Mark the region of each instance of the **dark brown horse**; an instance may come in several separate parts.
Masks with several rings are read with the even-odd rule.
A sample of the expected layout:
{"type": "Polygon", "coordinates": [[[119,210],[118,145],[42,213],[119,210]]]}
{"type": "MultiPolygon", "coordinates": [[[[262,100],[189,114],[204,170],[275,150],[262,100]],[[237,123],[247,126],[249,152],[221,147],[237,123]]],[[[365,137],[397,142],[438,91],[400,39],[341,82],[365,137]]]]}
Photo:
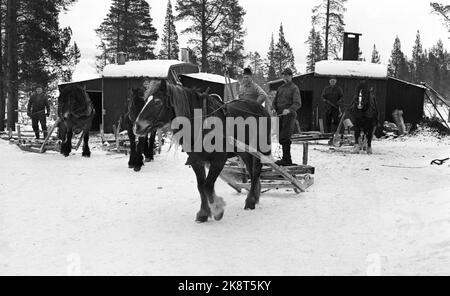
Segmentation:
{"type": "Polygon", "coordinates": [[[271,136],[270,117],[266,110],[259,103],[239,100],[225,104],[216,97],[202,94],[190,89],[170,84],[163,80],[153,80],[152,85],[152,97],[146,104],[138,118],[135,125],[135,131],[137,135],[144,135],[168,123],[167,118],[169,114],[175,132],[187,130],[186,136],[178,140],[189,157],[186,164],[192,166],[197,178],[197,186],[201,199],[201,208],[195,220],[200,223],[207,222],[212,215],[217,221],[223,218],[225,204],[224,200],[215,194],[215,183],[222,171],[228,158],[238,155],[242,158],[251,177],[251,188],[247,197],[245,206],[245,210],[254,210],[259,201],[261,192],[260,178],[262,166],[261,161],[246,151],[240,150],[230,144],[228,135],[242,134],[242,137],[231,137],[251,146],[267,156],[271,154],[270,140],[271,136]],[[242,121],[255,119],[257,131],[246,126],[232,125],[227,124],[228,119],[242,119],[242,121]],[[213,142],[217,149],[211,150],[204,146],[197,150],[195,144],[210,137],[213,132],[217,136],[213,142]],[[214,123],[215,129],[200,124],[200,129],[197,123],[207,122],[210,118],[214,123]],[[252,145],[255,135],[258,140],[257,148],[252,145]],[[266,139],[266,143],[261,145],[262,138],[266,139]],[[210,167],[207,175],[205,168],[210,167]],[[182,121],[182,127],[178,124],[182,121]]]}
{"type": "Polygon", "coordinates": [[[89,140],[89,134],[95,114],[95,111],[92,102],[84,89],[78,86],[68,86],[62,90],[58,99],[58,115],[61,121],[58,126],[59,130],[58,134],[59,138],[62,142],[61,149],[61,154],[67,157],[69,156],[72,150],[72,140],[73,134],[78,134],[82,133],[83,140],[84,142],[82,156],[88,158],[92,155],[88,144],[89,140]]]}
{"type": "Polygon", "coordinates": [[[136,144],[136,137],[133,128],[138,115],[142,110],[145,104],[144,93],[141,88],[131,88],[129,91],[124,113],[122,115],[120,121],[121,130],[127,130],[130,143],[130,156],[128,164],[129,168],[137,172],[141,170],[142,166],[144,166],[144,159],[147,163],[154,160],[154,155],[156,135],[157,131],[156,130],[151,132],[150,137],[147,135],[138,138],[136,144]]]}
{"type": "Polygon", "coordinates": [[[366,80],[361,80],[356,90],[353,102],[350,108],[351,117],[354,125],[355,135],[355,147],[354,152],[359,153],[362,148],[360,143],[361,133],[362,131],[367,141],[367,152],[369,155],[373,153],[372,146],[372,142],[375,129],[379,122],[378,118],[379,114],[375,92],[373,88],[370,88],[366,80]]]}

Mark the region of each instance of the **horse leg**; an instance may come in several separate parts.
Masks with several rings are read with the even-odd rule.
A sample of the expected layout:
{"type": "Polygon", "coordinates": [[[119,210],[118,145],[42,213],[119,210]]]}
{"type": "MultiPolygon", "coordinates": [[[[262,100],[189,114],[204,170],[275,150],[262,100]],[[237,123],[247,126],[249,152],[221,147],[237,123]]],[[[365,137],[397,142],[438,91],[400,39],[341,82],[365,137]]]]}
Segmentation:
{"type": "Polygon", "coordinates": [[[135,160],[135,166],[134,170],[137,172],[139,172],[144,164],[143,159],[143,146],[147,144],[146,143],[145,137],[139,137],[138,139],[138,143],[136,147],[135,160]]]}
{"type": "Polygon", "coordinates": [[[85,131],[84,133],[84,137],[83,142],[84,140],[83,151],[82,156],[88,158],[92,157],[91,156],[91,152],[88,144],[89,142],[89,131],[85,131]]]}
{"type": "Polygon", "coordinates": [[[66,157],[70,156],[70,155],[72,148],[72,139],[73,133],[71,128],[67,130],[67,136],[66,142],[62,144],[61,149],[61,153],[66,157]]]}
{"type": "Polygon", "coordinates": [[[260,176],[262,167],[261,162],[249,154],[240,155],[245,164],[251,180],[251,187],[249,193],[247,197],[245,206],[245,210],[253,210],[256,208],[256,204],[260,202],[259,201],[261,191],[260,176]]]}
{"type": "Polygon", "coordinates": [[[205,184],[204,189],[205,194],[208,199],[210,208],[213,216],[216,221],[222,220],[224,213],[224,208],[226,205],[225,201],[220,197],[216,195],[214,186],[226,163],[226,159],[222,160],[212,161],[209,171],[205,184]]]}
{"type": "Polygon", "coordinates": [[[366,129],[367,145],[367,153],[368,155],[372,155],[373,153],[372,147],[372,143],[374,132],[374,127],[375,126],[371,125],[366,129]]]}
{"type": "Polygon", "coordinates": [[[211,217],[211,211],[209,206],[207,194],[206,196],[205,192],[206,174],[205,170],[204,165],[200,163],[193,163],[192,167],[196,175],[197,180],[197,184],[198,190],[200,194],[201,200],[201,208],[196,217],[196,222],[200,223],[204,223],[208,221],[209,217],[211,217]]]}
{"type": "Polygon", "coordinates": [[[359,142],[361,134],[361,128],[359,124],[356,124],[355,127],[355,140],[354,153],[359,153],[361,151],[361,147],[359,142]]]}
{"type": "Polygon", "coordinates": [[[130,128],[128,128],[128,135],[130,143],[130,155],[128,165],[130,169],[134,169],[136,166],[136,138],[134,134],[134,131],[130,128]]]}
{"type": "Polygon", "coordinates": [[[155,144],[156,138],[156,131],[153,131],[150,136],[145,147],[145,150],[147,151],[144,151],[146,159],[146,162],[152,162],[154,159],[155,144]]]}

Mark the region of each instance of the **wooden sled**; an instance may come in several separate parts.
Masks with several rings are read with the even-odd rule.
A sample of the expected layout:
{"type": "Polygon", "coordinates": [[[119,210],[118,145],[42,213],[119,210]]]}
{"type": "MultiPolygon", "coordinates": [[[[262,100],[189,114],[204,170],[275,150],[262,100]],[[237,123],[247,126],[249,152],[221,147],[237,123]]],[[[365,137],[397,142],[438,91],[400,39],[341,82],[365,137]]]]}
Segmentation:
{"type": "MultiPolygon", "coordinates": [[[[315,183],[313,176],[315,172],[315,168],[307,165],[287,167],[281,167],[275,164],[275,160],[271,156],[266,156],[233,138],[229,138],[230,143],[232,143],[240,150],[245,151],[260,159],[263,164],[263,168],[261,174],[261,189],[265,192],[272,190],[291,189],[298,194],[304,192],[315,183]]],[[[232,160],[227,163],[220,177],[224,181],[231,187],[241,194],[243,190],[250,191],[251,184],[248,181],[250,177],[246,169],[239,162],[239,160],[232,160]]]]}

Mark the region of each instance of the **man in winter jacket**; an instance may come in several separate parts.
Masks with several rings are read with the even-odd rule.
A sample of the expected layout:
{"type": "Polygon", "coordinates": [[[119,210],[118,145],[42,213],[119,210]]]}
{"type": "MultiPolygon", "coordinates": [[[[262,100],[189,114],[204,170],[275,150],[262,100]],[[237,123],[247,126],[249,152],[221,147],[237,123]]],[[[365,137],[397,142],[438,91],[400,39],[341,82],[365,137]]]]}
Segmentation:
{"type": "Polygon", "coordinates": [[[273,103],[273,107],[279,116],[280,122],[279,131],[280,129],[279,141],[283,148],[283,158],[275,164],[283,166],[292,166],[291,147],[291,138],[295,128],[295,123],[297,119],[297,112],[302,106],[301,94],[299,88],[292,82],[293,74],[292,70],[288,68],[283,71],[283,79],[285,83],[279,88],[273,103]]]}
{"type": "Polygon", "coordinates": [[[43,133],[44,138],[48,137],[47,136],[47,130],[46,119],[50,114],[50,105],[47,97],[44,93],[42,87],[38,86],[35,93],[31,97],[28,104],[28,108],[27,112],[28,116],[32,119],[32,127],[38,140],[40,136],[39,124],[40,122],[43,133]]]}

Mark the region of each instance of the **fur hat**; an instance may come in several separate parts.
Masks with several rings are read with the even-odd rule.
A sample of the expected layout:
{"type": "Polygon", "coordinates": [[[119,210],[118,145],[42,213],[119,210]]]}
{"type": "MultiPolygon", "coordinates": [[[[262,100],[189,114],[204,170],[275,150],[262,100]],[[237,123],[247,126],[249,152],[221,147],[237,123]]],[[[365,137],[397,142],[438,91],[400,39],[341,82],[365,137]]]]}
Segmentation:
{"type": "Polygon", "coordinates": [[[286,75],[293,76],[293,72],[290,68],[286,68],[282,73],[282,75],[286,75]]]}
{"type": "Polygon", "coordinates": [[[244,69],[243,75],[247,75],[252,76],[253,74],[251,68],[248,67],[244,69]]]}

